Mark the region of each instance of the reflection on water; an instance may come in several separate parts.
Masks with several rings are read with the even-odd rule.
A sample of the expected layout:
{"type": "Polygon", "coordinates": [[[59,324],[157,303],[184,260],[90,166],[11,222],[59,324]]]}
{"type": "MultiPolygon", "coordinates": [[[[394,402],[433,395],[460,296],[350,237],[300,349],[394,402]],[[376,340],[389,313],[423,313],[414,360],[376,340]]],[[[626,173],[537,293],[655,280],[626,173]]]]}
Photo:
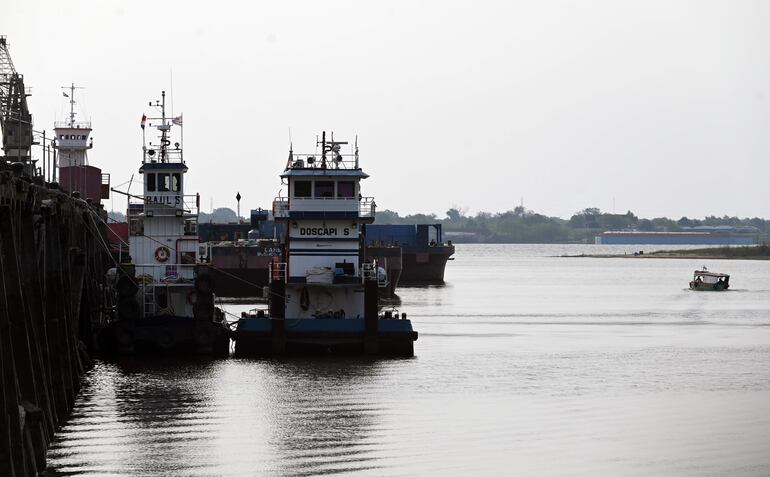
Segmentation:
{"type": "MultiPolygon", "coordinates": [[[[447,267],[447,286],[400,289],[401,311],[407,312],[420,333],[415,358],[390,360],[311,358],[263,360],[132,360],[99,364],[88,376],[72,417],[59,433],[49,456],[50,474],[149,475],[309,475],[330,474],[409,475],[421,474],[692,475],[715,474],[770,475],[770,286],[770,270],[764,262],[709,261],[709,268],[730,273],[737,289],[722,293],[696,293],[685,289],[693,269],[703,266],[702,260],[570,259],[554,257],[563,253],[593,253],[592,246],[458,246],[457,259],[447,267]]],[[[226,305],[236,315],[250,305],[226,305]]]]}
{"type": "Polygon", "coordinates": [[[376,437],[379,415],[386,410],[373,399],[360,399],[370,391],[380,393],[376,384],[382,368],[389,361],[322,359],[275,360],[179,361],[164,359],[100,364],[89,376],[71,420],[62,431],[48,458],[54,474],[93,472],[97,473],[166,474],[171,470],[183,474],[215,475],[262,472],[292,475],[307,475],[378,469],[376,437]]]}

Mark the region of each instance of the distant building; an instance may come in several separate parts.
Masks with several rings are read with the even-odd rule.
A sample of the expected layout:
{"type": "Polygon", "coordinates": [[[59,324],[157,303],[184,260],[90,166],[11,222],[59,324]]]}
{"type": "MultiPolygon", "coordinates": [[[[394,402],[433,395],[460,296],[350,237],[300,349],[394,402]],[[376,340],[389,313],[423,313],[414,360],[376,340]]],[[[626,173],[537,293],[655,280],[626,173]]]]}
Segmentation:
{"type": "Polygon", "coordinates": [[[754,245],[756,235],[743,233],[734,233],[732,227],[728,229],[714,227],[708,231],[700,229],[696,231],[670,232],[618,231],[606,231],[595,237],[595,244],[619,244],[660,245],[754,245]]]}

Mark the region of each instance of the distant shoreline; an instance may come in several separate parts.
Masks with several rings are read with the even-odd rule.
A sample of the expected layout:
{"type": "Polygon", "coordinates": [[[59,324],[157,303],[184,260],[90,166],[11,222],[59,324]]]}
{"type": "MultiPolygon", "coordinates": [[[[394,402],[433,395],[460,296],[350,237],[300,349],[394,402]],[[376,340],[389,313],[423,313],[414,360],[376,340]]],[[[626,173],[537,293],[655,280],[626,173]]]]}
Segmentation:
{"type": "Polygon", "coordinates": [[[766,245],[759,246],[739,247],[727,247],[681,250],[664,250],[646,253],[618,254],[592,254],[562,255],[562,257],[569,258],[655,258],[682,259],[715,259],[738,260],[770,260],[770,246],[766,245]]]}

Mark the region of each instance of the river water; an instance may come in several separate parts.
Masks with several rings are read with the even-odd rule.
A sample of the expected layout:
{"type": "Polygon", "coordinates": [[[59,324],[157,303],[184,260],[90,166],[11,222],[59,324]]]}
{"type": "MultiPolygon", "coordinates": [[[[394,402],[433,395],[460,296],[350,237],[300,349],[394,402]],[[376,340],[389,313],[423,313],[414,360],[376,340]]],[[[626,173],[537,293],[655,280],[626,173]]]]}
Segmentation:
{"type": "MultiPolygon", "coordinates": [[[[770,475],[770,263],[759,261],[561,258],[561,254],[632,252],[641,246],[460,245],[446,272],[446,287],[400,288],[401,310],[408,313],[420,335],[412,359],[317,358],[254,360],[128,360],[118,363],[99,363],[88,375],[70,421],[61,429],[48,455],[51,475],[314,475],[323,474],[392,475],[770,475]],[[731,274],[731,290],[721,293],[692,292],[686,289],[694,269],[704,266],[731,274]]],[[[236,314],[250,307],[230,305],[226,310],[236,314]]]]}

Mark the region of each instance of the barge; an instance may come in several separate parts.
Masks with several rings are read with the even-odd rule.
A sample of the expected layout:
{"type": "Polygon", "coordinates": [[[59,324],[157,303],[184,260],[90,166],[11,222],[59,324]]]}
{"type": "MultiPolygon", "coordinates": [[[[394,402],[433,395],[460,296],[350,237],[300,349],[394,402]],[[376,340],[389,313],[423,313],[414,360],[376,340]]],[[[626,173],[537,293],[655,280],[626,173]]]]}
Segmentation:
{"type": "Polygon", "coordinates": [[[210,264],[213,279],[214,292],[218,297],[239,298],[264,297],[263,289],[269,285],[268,275],[270,264],[282,257],[282,244],[274,237],[279,230],[269,218],[268,211],[256,209],[251,211],[251,223],[233,223],[229,224],[203,223],[199,225],[199,238],[202,248],[203,260],[210,264]]]}
{"type": "Polygon", "coordinates": [[[365,240],[368,247],[375,246],[379,247],[388,246],[400,247],[402,251],[402,267],[399,282],[401,286],[411,286],[443,284],[446,265],[455,252],[455,248],[451,241],[444,243],[441,224],[416,224],[404,225],[388,224],[384,225],[376,224],[367,224],[365,228],[365,240]]]}
{"type": "Polygon", "coordinates": [[[320,155],[295,155],[290,147],[288,163],[280,177],[288,186],[287,196],[278,196],[273,203],[273,215],[276,221],[286,223],[284,256],[281,262],[271,264],[268,307],[238,321],[233,335],[236,356],[305,353],[320,353],[413,356],[417,332],[413,330],[411,321],[394,309],[380,311],[378,304],[378,289],[388,283],[374,259],[362,259],[362,227],[374,221],[375,209],[374,199],[360,195],[360,181],[369,176],[360,168],[357,145],[349,155],[342,155],[341,148],[346,142],[327,140],[325,131],[320,142],[320,155]]]}

